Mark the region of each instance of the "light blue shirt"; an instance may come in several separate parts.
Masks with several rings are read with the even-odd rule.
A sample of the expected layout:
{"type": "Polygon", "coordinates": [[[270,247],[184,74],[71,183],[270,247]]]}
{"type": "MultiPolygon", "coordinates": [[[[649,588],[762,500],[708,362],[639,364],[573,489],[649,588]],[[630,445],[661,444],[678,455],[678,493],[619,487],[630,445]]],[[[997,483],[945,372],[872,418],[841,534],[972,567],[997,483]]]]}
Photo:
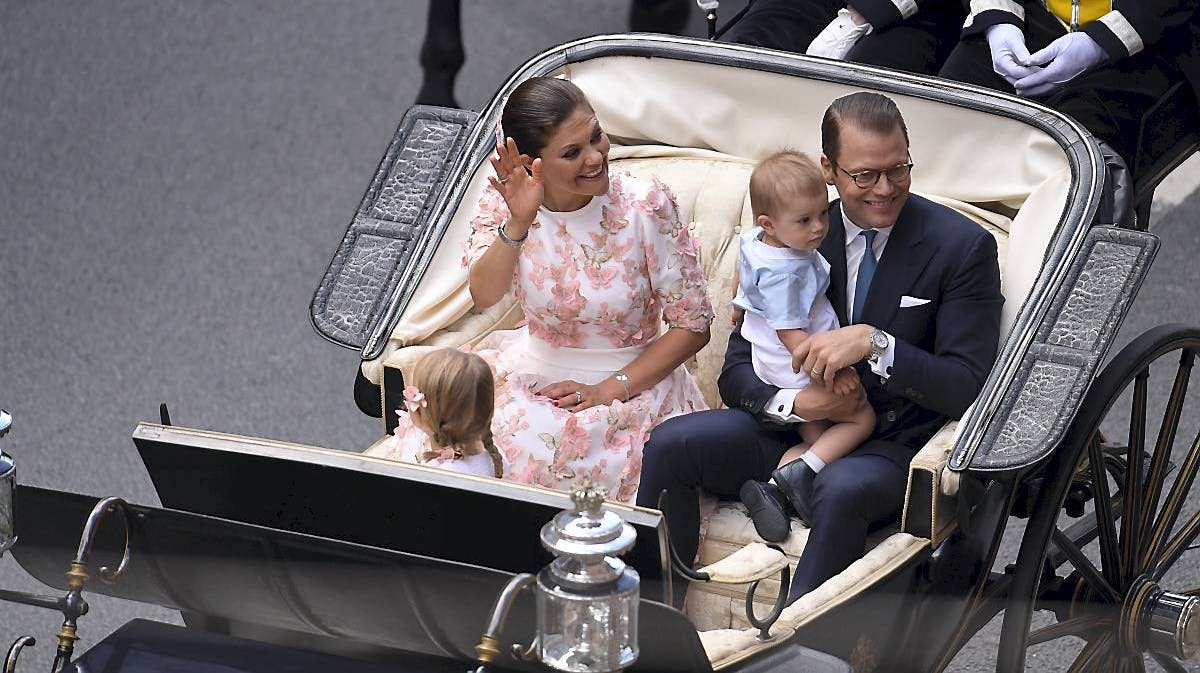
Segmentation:
{"type": "Polygon", "coordinates": [[[775,247],[762,242],[762,228],[755,227],[740,238],[739,273],[739,290],[733,304],[749,312],[762,317],[772,329],[807,329],[810,324],[810,317],[815,299],[828,289],[830,265],[818,252],[775,247]]]}

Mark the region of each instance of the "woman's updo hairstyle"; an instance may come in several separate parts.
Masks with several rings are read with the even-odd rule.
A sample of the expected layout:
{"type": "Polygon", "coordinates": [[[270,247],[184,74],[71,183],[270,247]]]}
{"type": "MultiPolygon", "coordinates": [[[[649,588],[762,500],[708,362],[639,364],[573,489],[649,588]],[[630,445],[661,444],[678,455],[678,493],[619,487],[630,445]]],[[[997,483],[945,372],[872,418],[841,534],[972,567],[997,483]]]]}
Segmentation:
{"type": "Polygon", "coordinates": [[[591,108],[586,96],[577,86],[567,80],[550,77],[535,77],[522,82],[509,96],[502,113],[501,122],[504,134],[514,140],[520,152],[534,158],[540,157],[550,137],[561,123],[567,120],[579,107],[591,108]]]}

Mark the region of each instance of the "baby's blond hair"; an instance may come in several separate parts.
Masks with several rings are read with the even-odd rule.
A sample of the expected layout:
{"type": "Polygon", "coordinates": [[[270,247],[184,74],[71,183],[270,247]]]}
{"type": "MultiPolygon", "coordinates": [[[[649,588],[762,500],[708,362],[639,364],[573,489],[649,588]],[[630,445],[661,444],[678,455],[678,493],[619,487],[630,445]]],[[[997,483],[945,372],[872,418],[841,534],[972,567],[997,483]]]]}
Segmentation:
{"type": "Polygon", "coordinates": [[[754,216],[775,214],[790,199],[818,194],[824,197],[828,193],[822,169],[806,154],[790,149],[784,149],[765,158],[758,163],[751,174],[749,185],[750,200],[754,216]]]}
{"type": "MultiPolygon", "coordinates": [[[[436,446],[458,448],[465,455],[475,455],[474,441],[478,439],[492,458],[496,477],[502,477],[503,465],[500,454],[494,443],[491,428],[494,405],[494,381],[492,371],[485,361],[477,355],[448,348],[443,348],[432,352],[418,360],[411,369],[409,384],[419,389],[426,399],[427,406],[420,408],[418,425],[429,434],[436,446]]],[[[423,460],[432,460],[438,456],[438,451],[431,450],[422,455],[423,460]]]]}

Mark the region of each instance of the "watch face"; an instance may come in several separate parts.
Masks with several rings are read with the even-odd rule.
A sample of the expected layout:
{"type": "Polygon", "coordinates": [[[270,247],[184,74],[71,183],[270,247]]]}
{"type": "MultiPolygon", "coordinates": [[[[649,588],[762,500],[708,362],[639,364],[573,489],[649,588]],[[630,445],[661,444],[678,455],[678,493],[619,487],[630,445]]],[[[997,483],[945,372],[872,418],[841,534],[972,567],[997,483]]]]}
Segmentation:
{"type": "Polygon", "coordinates": [[[872,344],[874,347],[882,349],[887,347],[888,343],[886,335],[881,331],[878,330],[872,333],[871,338],[872,344]]]}

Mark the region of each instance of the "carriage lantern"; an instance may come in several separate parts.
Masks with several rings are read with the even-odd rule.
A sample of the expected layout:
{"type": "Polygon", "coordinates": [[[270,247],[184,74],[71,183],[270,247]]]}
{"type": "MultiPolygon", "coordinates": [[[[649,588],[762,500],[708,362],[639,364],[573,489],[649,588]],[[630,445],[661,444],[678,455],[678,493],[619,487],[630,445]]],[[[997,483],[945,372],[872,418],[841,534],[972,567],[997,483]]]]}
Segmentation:
{"type": "Polygon", "coordinates": [[[537,575],[537,598],[538,658],[546,665],[557,670],[577,672],[617,671],[631,666],[638,657],[637,614],[639,595],[639,575],[615,556],[630,549],[636,541],[636,531],[616,514],[602,509],[603,493],[586,484],[572,492],[573,510],[562,512],[542,527],[540,535],[543,545],[557,558],[537,575]]]}

